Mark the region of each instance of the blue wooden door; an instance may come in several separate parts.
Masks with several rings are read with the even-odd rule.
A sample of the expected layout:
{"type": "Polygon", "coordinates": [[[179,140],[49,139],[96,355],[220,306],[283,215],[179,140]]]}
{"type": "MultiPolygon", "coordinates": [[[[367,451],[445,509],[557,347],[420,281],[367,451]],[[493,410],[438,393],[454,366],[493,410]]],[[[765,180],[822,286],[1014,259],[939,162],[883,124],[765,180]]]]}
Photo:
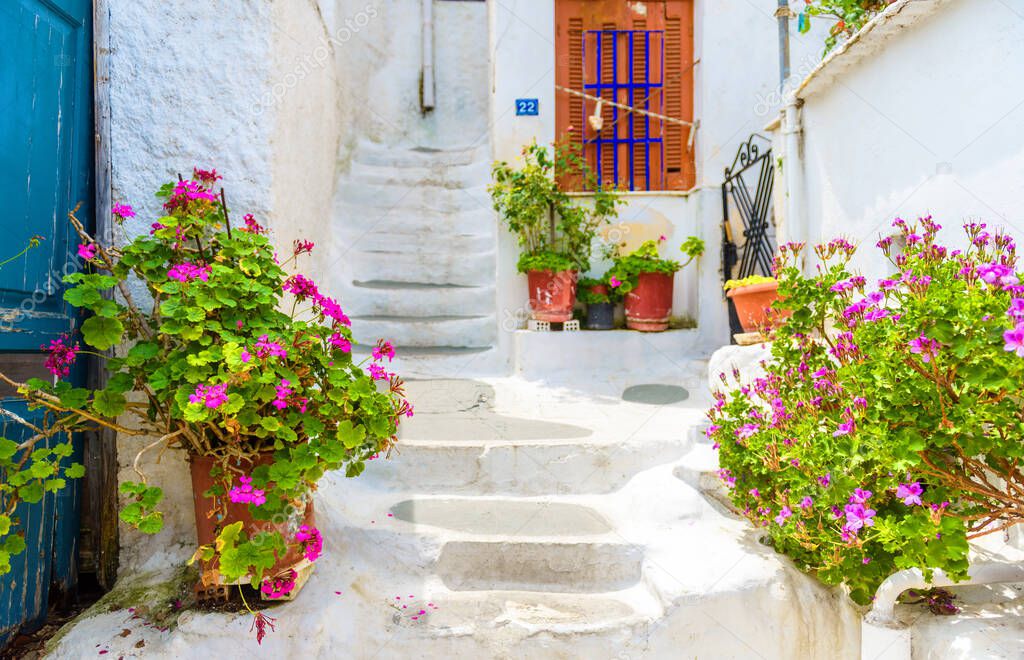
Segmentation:
{"type": "MultiPolygon", "coordinates": [[[[43,237],[43,243],[21,258],[0,268],[0,369],[20,380],[33,376],[47,377],[41,346],[77,327],[74,312],[63,300],[62,276],[78,268],[75,240],[67,222],[67,213],[81,202],[78,216],[91,227],[93,191],[92,44],[92,0],[1,0],[0,5],[0,157],[0,196],[4,207],[0,219],[0,261],[20,251],[35,234],[43,237]]],[[[11,560],[12,570],[0,579],[0,649],[18,630],[31,629],[45,618],[50,593],[69,592],[75,584],[80,488],[73,483],[35,506],[21,505],[16,512],[19,533],[25,534],[28,550],[11,560]]],[[[12,424],[0,425],[0,432],[13,440],[21,431],[12,424]]],[[[1,404],[31,415],[7,398],[1,404]]],[[[80,460],[80,445],[71,460],[80,460]]]]}

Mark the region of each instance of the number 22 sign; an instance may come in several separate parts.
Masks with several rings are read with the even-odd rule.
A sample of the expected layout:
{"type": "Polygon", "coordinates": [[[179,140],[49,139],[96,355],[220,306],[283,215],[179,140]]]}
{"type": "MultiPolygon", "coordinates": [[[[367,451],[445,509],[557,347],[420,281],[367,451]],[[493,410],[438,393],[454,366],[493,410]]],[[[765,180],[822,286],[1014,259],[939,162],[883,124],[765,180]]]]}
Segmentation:
{"type": "Polygon", "coordinates": [[[516,116],[537,116],[539,113],[539,103],[537,98],[522,98],[516,100],[515,102],[516,116]]]}

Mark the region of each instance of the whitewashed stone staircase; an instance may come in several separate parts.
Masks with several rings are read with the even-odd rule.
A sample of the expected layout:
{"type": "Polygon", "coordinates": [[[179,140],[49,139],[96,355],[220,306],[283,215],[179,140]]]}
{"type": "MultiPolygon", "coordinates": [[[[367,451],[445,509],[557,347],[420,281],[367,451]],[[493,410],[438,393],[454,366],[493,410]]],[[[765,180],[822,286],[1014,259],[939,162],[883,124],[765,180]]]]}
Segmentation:
{"type": "Polygon", "coordinates": [[[347,552],[370,552],[371,561],[394,568],[391,577],[360,575],[361,591],[370,583],[377,590],[411,593],[437,607],[416,621],[399,611],[385,627],[386,652],[427,658],[854,657],[856,622],[831,595],[746,538],[745,525],[700,494],[699,488],[713,488],[713,467],[701,442],[703,401],[662,407],[626,404],[611,397],[592,397],[507,378],[489,385],[472,381],[422,381],[409,384],[420,413],[404,430],[397,455],[386,461],[375,461],[358,481],[330,477],[322,490],[323,503],[344,529],[337,537],[347,552]],[[532,409],[534,416],[510,414],[532,409]]]}
{"type": "MultiPolygon", "coordinates": [[[[595,377],[583,382],[590,391],[511,378],[479,381],[413,381],[408,389],[420,412],[405,428],[395,456],[372,461],[359,480],[332,473],[322,480],[315,502],[326,551],[298,599],[269,610],[277,629],[256,647],[248,614],[185,612],[170,632],[152,631],[123,608],[92,612],[61,639],[53,658],[79,658],[103,648],[113,657],[137,657],[136,640],[145,637],[145,657],[247,657],[484,659],[785,658],[856,658],[860,618],[835,596],[755,541],[748,525],[689,485],[708,486],[713,464],[696,452],[707,397],[691,386],[692,400],[670,405],[647,405],[622,401],[623,382],[595,377]]],[[[676,359],[672,369],[702,372],[703,364],[676,359]]]]}
{"type": "Polygon", "coordinates": [[[495,221],[486,188],[490,176],[487,147],[448,150],[395,148],[363,142],[356,150],[349,173],[340,182],[336,194],[334,230],[335,254],[340,255],[340,268],[334,273],[333,290],[340,294],[343,305],[353,322],[353,334],[362,345],[372,344],[382,336],[397,345],[400,355],[456,355],[488,350],[495,345],[497,329],[495,291],[495,221]]]}

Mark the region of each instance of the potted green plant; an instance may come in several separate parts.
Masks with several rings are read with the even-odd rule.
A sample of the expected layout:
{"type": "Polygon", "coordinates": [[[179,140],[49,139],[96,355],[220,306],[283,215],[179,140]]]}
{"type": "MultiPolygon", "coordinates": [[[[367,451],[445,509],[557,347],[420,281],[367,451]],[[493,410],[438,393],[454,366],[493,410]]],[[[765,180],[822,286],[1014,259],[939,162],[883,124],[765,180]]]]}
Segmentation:
{"type": "Polygon", "coordinates": [[[770,317],[772,304],[779,299],[777,279],[770,277],[755,275],[740,279],[728,280],[723,287],[726,292],[727,297],[733,301],[739,321],[745,332],[754,332],[766,325],[770,317]]]}
{"type": "Polygon", "coordinates": [[[622,202],[613,190],[594,185],[592,205],[583,204],[560,189],[555,174],[569,173],[590,176],[579,155],[569,145],[555,145],[553,152],[533,142],[522,150],[522,167],[513,167],[504,161],[495,163],[492,170],[493,181],[489,188],[494,207],[507,229],[516,234],[521,252],[517,265],[518,271],[527,275],[531,315],[535,320],[561,322],[570,320],[576,297],[578,273],[588,269],[594,240],[601,225],[617,215],[616,205],[622,202]]]}
{"type": "Polygon", "coordinates": [[[704,243],[700,238],[690,236],[679,248],[688,258],[685,263],[659,257],[659,244],[666,239],[663,235],[658,241],[648,240],[630,254],[617,258],[609,274],[609,284],[625,297],[625,313],[628,328],[645,332],[656,332],[668,329],[671,312],[675,273],[703,254],[704,243]]]}
{"type": "Polygon", "coordinates": [[[599,278],[584,278],[579,281],[579,301],[586,305],[586,318],[585,327],[590,330],[611,330],[614,326],[614,311],[617,299],[616,292],[609,284],[606,277],[599,278]]]}
{"type": "MultiPolygon", "coordinates": [[[[306,277],[285,271],[314,244],[296,240],[292,254],[280,264],[268,236],[251,214],[232,228],[222,190],[214,194],[218,174],[197,169],[192,179],[166,184],[160,190],[164,212],[147,233],[120,247],[100,244],[71,216],[82,243],[77,250],[87,269],[67,276],[66,301],[90,314],[80,327],[82,347],[69,338],[51,345],[47,363],[57,382],[32,379],[22,383],[0,374],[30,405],[47,411],[36,439],[103,426],[128,436],[153,437],[132,462],[140,481],[120,484],[125,501],[120,520],[148,534],[162,529],[161,489],[149,483],[139,460],[144,454],[172,444],[185,449],[190,461],[199,547],[193,559],[201,561],[203,586],[247,583],[271,599],[291,597],[324,545],[315,523],[311,495],[325,472],[342,468],[349,477],[360,475],[366,462],[392,447],[401,417],[412,413],[400,379],[387,369],[395,350],[381,340],[363,365],[352,360],[350,322],[338,304],[306,277]],[[63,381],[79,352],[90,352],[105,360],[109,377],[103,389],[82,389],[63,381]]],[[[65,477],[81,477],[83,467],[60,465],[60,456],[33,452],[32,440],[14,447],[0,440],[3,503],[37,500],[37,488],[59,488],[65,477]]],[[[9,547],[13,520],[0,514],[0,546],[9,547]]],[[[253,612],[259,641],[270,622],[261,612],[253,612]]],[[[121,204],[115,210],[115,222],[135,213],[121,204]]]]}

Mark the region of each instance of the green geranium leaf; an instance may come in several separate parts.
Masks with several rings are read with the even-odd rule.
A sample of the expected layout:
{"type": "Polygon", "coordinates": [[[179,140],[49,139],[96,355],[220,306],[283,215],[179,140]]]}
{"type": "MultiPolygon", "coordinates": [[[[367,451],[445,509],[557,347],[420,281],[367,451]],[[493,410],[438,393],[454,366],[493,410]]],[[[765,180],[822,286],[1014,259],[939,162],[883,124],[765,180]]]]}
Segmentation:
{"type": "Polygon", "coordinates": [[[99,350],[106,350],[120,343],[124,330],[123,325],[118,319],[94,316],[86,320],[82,325],[81,329],[85,342],[99,350]]]}
{"type": "Polygon", "coordinates": [[[17,450],[19,444],[7,438],[0,438],[0,461],[12,459],[17,450]]]}
{"type": "Polygon", "coordinates": [[[73,463],[64,470],[65,477],[75,479],[82,478],[85,474],[85,470],[84,466],[78,463],[73,463]]]}
{"type": "Polygon", "coordinates": [[[96,391],[92,404],[93,409],[99,414],[105,417],[111,418],[116,417],[124,412],[127,402],[124,394],[114,391],[104,390],[96,391]]]}
{"type": "Polygon", "coordinates": [[[38,481],[34,481],[19,488],[18,493],[19,498],[25,502],[31,504],[35,504],[42,500],[44,493],[42,485],[38,481]]]}
{"type": "Polygon", "coordinates": [[[344,420],[337,425],[337,438],[347,449],[353,449],[359,446],[365,437],[366,431],[362,425],[354,426],[350,420],[344,420]]]}

